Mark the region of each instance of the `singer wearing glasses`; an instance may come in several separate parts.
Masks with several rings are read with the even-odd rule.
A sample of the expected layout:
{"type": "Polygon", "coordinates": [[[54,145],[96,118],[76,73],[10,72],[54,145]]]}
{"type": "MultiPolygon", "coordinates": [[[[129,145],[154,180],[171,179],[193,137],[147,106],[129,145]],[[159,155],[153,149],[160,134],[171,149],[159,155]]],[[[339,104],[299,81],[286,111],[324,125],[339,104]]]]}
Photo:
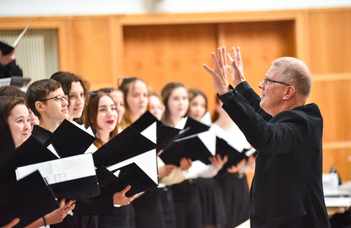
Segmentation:
{"type": "Polygon", "coordinates": [[[52,79],[45,79],[34,82],[27,88],[26,97],[27,104],[36,116],[38,116],[40,122],[39,126],[34,126],[32,134],[36,139],[42,143],[44,143],[49,137],[58,127],[61,122],[69,117],[68,112],[68,108],[67,95],[64,94],[62,87],[60,83],[52,79]]]}

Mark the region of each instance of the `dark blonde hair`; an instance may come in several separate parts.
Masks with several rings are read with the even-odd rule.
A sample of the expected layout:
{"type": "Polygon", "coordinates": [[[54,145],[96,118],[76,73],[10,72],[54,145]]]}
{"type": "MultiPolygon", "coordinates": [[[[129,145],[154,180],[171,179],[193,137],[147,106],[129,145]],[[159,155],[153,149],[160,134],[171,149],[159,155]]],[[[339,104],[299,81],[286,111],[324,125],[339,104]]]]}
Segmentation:
{"type": "MultiPolygon", "coordinates": [[[[112,101],[112,99],[107,93],[101,92],[94,92],[94,94],[90,96],[89,102],[88,103],[84,111],[83,119],[85,127],[88,128],[90,125],[95,131],[99,130],[98,126],[97,125],[97,120],[98,108],[99,102],[101,97],[106,96],[110,97],[112,101]]],[[[94,145],[98,148],[99,148],[107,142],[104,142],[100,139],[98,133],[96,136],[96,140],[94,141],[94,145]]],[[[117,135],[118,133],[118,126],[117,124],[114,130],[110,132],[110,139],[117,135]]]]}
{"type": "Polygon", "coordinates": [[[165,104],[165,110],[162,118],[162,122],[167,125],[170,126],[170,114],[168,106],[168,101],[170,96],[174,89],[178,88],[182,88],[186,89],[186,88],[183,83],[177,82],[170,82],[172,83],[168,83],[162,90],[161,94],[163,101],[164,106],[165,104]]]}
{"type": "Polygon", "coordinates": [[[132,77],[128,78],[125,78],[119,88],[122,92],[123,92],[124,96],[125,112],[121,122],[121,126],[123,129],[131,125],[132,123],[130,112],[130,109],[127,102],[127,96],[131,89],[134,88],[136,82],[139,81],[143,82],[146,86],[147,88],[147,84],[141,79],[136,77],[132,77]]]}

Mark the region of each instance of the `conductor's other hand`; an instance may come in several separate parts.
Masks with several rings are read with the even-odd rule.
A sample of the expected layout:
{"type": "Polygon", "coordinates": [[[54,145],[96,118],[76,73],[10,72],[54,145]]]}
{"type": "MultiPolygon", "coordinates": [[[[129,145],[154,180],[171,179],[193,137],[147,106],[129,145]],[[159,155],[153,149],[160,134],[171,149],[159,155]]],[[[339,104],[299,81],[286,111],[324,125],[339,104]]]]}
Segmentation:
{"type": "Polygon", "coordinates": [[[204,69],[212,76],[213,84],[214,88],[219,95],[222,95],[228,92],[229,92],[229,84],[227,78],[227,72],[226,53],[226,49],[227,48],[223,47],[217,49],[217,58],[215,54],[212,51],[211,55],[214,65],[214,69],[212,69],[205,64],[203,64],[204,69]]]}
{"type": "Polygon", "coordinates": [[[244,76],[243,64],[242,62],[240,50],[240,49],[239,45],[236,49],[233,46],[231,49],[233,57],[234,58],[231,57],[229,53],[227,53],[227,56],[230,66],[227,66],[228,71],[230,72],[233,84],[236,86],[242,82],[246,80],[244,76]]]}
{"type": "Polygon", "coordinates": [[[233,58],[231,57],[229,53],[227,53],[227,56],[230,66],[227,66],[228,71],[230,72],[230,76],[232,77],[232,81],[235,86],[236,86],[243,82],[244,81],[246,81],[244,74],[244,69],[243,62],[241,58],[240,48],[239,46],[235,49],[233,46],[232,49],[233,58]]]}

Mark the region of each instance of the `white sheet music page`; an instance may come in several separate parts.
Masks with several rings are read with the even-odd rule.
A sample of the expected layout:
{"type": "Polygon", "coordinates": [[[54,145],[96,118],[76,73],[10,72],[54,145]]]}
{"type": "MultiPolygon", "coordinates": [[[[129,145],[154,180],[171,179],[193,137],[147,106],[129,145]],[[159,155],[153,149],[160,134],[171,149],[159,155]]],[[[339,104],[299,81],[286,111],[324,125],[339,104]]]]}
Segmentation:
{"type": "Polygon", "coordinates": [[[202,142],[207,148],[211,153],[214,157],[216,154],[216,136],[214,131],[212,130],[207,130],[209,131],[202,132],[197,135],[200,139],[202,142]]]}
{"type": "MultiPolygon", "coordinates": [[[[151,150],[143,153],[134,157],[125,160],[121,162],[114,165],[109,166],[107,169],[111,171],[119,169],[132,163],[134,163],[145,173],[157,184],[158,184],[158,180],[157,173],[158,175],[157,166],[156,148],[151,150]]],[[[119,172],[118,170],[114,173],[117,177],[118,176],[119,172]]]]}
{"type": "Polygon", "coordinates": [[[50,161],[38,163],[20,167],[16,168],[16,176],[18,180],[26,176],[34,171],[39,170],[41,174],[48,182],[48,184],[60,183],[65,181],[78,179],[82,178],[96,175],[92,154],[91,153],[87,154],[83,154],[50,161]]]}
{"type": "Polygon", "coordinates": [[[200,122],[208,126],[211,126],[212,124],[212,120],[211,115],[209,111],[207,111],[200,120],[200,122]]]}
{"type": "Polygon", "coordinates": [[[187,117],[183,117],[175,127],[176,128],[182,130],[180,129],[184,129],[186,122],[188,118],[187,117]]]}
{"type": "Polygon", "coordinates": [[[156,144],[157,132],[156,134],[157,130],[157,126],[156,121],[155,122],[141,132],[141,136],[142,135],[147,138],[155,144],[156,144]]]}

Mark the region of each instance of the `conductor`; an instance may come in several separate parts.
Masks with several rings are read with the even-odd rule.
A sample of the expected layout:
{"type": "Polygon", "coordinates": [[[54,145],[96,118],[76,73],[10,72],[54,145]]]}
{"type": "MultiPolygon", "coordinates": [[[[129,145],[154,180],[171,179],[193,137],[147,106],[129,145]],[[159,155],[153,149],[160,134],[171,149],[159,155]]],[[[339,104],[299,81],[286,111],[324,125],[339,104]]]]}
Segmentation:
{"type": "Polygon", "coordinates": [[[203,67],[212,77],[214,87],[218,94],[219,99],[223,102],[223,108],[242,131],[251,145],[259,152],[256,161],[256,169],[251,189],[250,210],[250,219],[251,227],[310,227],[330,227],[323,194],[322,181],[322,145],[323,119],[317,104],[305,104],[311,92],[312,76],[307,66],[303,61],[290,57],[282,57],[274,60],[264,79],[259,85],[263,95],[258,96],[245,80],[240,48],[232,48],[233,60],[229,53],[227,56],[230,66],[226,62],[226,48],[218,48],[217,55],[211,54],[214,65],[214,69],[209,68],[205,63],[203,67]],[[235,89],[227,82],[227,69],[230,73],[235,89]]]}

